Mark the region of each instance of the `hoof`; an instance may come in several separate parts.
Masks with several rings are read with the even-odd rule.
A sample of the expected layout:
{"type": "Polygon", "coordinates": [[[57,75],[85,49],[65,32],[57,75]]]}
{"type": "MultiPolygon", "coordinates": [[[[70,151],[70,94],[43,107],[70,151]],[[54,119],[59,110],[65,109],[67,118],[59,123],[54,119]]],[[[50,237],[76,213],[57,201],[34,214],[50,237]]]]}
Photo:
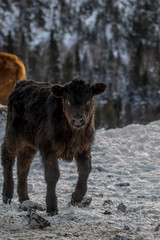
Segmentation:
{"type": "Polygon", "coordinates": [[[80,203],[78,202],[76,202],[72,197],[70,204],[74,206],[76,206],[80,203]]]}
{"type": "Polygon", "coordinates": [[[3,197],[3,202],[6,204],[11,204],[12,198],[6,197],[4,194],[3,197]]]}
{"type": "Polygon", "coordinates": [[[29,197],[25,197],[27,198],[19,199],[19,201],[21,204],[25,201],[29,200],[29,197]]]}
{"type": "Polygon", "coordinates": [[[92,198],[90,197],[87,197],[83,198],[84,199],[80,202],[76,202],[75,199],[74,201],[72,197],[70,204],[74,206],[84,207],[89,206],[92,200],[92,198]]]}
{"type": "Polygon", "coordinates": [[[58,210],[54,210],[54,211],[47,212],[48,214],[48,216],[53,216],[58,215],[58,210]]]}

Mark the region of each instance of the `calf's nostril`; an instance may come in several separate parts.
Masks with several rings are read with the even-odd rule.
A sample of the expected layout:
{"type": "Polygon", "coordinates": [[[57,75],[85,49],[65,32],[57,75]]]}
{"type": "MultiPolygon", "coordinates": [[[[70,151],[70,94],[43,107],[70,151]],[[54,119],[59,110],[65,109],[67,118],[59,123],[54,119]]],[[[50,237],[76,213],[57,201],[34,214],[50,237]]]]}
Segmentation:
{"type": "Polygon", "coordinates": [[[81,122],[79,123],[83,123],[84,120],[82,118],[79,120],[81,122]]]}
{"type": "Polygon", "coordinates": [[[76,122],[75,118],[72,118],[72,123],[75,123],[76,122]]]}

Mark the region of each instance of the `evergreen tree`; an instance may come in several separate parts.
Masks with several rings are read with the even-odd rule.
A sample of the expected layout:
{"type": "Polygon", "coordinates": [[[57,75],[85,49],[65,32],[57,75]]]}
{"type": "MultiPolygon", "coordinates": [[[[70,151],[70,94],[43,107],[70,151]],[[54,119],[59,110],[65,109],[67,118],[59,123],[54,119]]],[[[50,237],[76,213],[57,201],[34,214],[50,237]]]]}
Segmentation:
{"type": "MultiPolygon", "coordinates": [[[[28,47],[25,37],[24,33],[22,31],[21,39],[20,48],[19,55],[23,61],[24,64],[26,68],[26,72],[28,73],[29,72],[29,60],[28,47]]],[[[33,67],[33,65],[30,66],[32,69],[33,67]]]]}
{"type": "Polygon", "coordinates": [[[87,53],[85,53],[82,64],[82,76],[86,81],[88,79],[89,69],[89,62],[88,58],[87,53]]]}
{"type": "Polygon", "coordinates": [[[73,78],[73,61],[71,53],[68,53],[66,57],[65,61],[63,65],[63,83],[65,83],[72,80],[73,78]]]}
{"type": "Polygon", "coordinates": [[[57,42],[54,38],[54,34],[53,30],[51,30],[50,35],[49,52],[49,62],[48,67],[49,65],[48,70],[48,81],[52,83],[54,83],[58,82],[60,77],[59,62],[59,54],[57,42]]]}
{"type": "Polygon", "coordinates": [[[146,86],[149,82],[149,78],[147,70],[144,70],[144,72],[141,77],[141,84],[142,86],[146,86]]]}
{"type": "Polygon", "coordinates": [[[143,45],[141,41],[139,41],[139,42],[135,44],[135,53],[133,59],[133,68],[131,72],[131,79],[134,85],[138,87],[139,86],[141,85],[140,76],[140,70],[142,66],[142,57],[143,49],[143,45]]]}
{"type": "Polygon", "coordinates": [[[11,33],[11,31],[9,31],[6,42],[6,45],[4,46],[6,51],[9,53],[14,53],[14,45],[11,33]]]}
{"type": "Polygon", "coordinates": [[[160,40],[159,33],[157,34],[156,43],[156,59],[160,64],[160,40]]]}
{"type": "Polygon", "coordinates": [[[38,23],[38,24],[40,27],[44,27],[45,23],[45,22],[42,9],[40,8],[39,8],[37,13],[36,16],[38,23]]]}
{"type": "Polygon", "coordinates": [[[96,129],[101,126],[102,121],[101,112],[102,112],[100,106],[97,106],[95,109],[95,127],[96,129]]]}
{"type": "Polygon", "coordinates": [[[79,77],[81,68],[80,63],[79,50],[79,45],[77,44],[75,48],[75,71],[77,77],[78,75],[79,77]]]}

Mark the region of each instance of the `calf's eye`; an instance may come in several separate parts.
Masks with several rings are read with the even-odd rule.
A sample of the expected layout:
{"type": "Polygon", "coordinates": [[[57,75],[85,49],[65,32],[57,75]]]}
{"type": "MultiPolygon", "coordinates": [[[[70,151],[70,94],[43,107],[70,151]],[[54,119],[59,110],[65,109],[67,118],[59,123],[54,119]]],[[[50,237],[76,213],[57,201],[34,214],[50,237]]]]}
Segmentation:
{"type": "Polygon", "coordinates": [[[67,104],[69,106],[70,105],[70,101],[67,99],[65,99],[66,106],[67,104]]]}

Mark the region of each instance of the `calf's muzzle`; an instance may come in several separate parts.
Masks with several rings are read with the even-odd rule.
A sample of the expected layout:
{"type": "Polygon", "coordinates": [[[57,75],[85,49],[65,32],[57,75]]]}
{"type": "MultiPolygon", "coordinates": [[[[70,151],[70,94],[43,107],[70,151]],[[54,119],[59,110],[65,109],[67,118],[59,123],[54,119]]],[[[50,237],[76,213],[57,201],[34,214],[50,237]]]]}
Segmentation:
{"type": "Polygon", "coordinates": [[[73,118],[72,116],[71,122],[72,126],[76,128],[80,128],[84,126],[85,125],[85,121],[84,117],[74,116],[73,118]]]}

